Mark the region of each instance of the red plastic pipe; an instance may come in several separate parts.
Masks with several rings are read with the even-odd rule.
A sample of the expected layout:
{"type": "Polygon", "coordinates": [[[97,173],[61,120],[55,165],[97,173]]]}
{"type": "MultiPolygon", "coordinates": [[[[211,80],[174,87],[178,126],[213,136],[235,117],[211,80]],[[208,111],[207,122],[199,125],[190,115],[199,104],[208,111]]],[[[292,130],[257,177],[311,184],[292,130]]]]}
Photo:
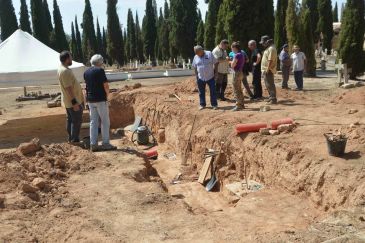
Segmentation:
{"type": "Polygon", "coordinates": [[[158,153],[157,148],[153,148],[149,150],[144,153],[147,158],[151,159],[156,158],[158,157],[158,153]]]}
{"type": "Polygon", "coordinates": [[[294,120],[290,118],[284,118],[286,119],[276,120],[271,122],[271,128],[275,130],[281,125],[289,124],[293,124],[294,122],[294,120]]]}
{"type": "Polygon", "coordinates": [[[249,124],[240,124],[236,125],[236,130],[237,134],[243,133],[254,132],[259,132],[261,128],[267,128],[267,124],[265,123],[253,123],[249,124]]]}

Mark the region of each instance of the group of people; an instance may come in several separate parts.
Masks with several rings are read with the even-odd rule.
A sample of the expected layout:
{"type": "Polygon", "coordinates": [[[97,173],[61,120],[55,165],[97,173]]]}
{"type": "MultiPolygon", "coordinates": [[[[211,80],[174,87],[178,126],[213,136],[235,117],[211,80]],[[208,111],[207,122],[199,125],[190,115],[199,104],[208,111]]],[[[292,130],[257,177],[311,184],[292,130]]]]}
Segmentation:
{"type": "Polygon", "coordinates": [[[306,64],[306,57],[296,44],[293,49],[294,52],[290,57],[288,45],[284,45],[279,57],[273,40],[268,36],[262,36],[260,43],[265,48],[263,55],[258,48],[255,40],[249,41],[248,46],[250,53],[250,58],[247,54],[241,47],[240,42],[233,42],[230,47],[232,52],[228,54],[229,42],[223,39],[220,44],[211,52],[203,49],[200,45],[194,47],[195,56],[192,65],[195,70],[199,92],[200,104],[199,110],[206,109],[206,85],[208,85],[210,90],[210,98],[212,109],[218,109],[218,100],[225,101],[225,93],[228,83],[228,74],[233,73],[233,89],[236,105],[232,111],[238,111],[245,108],[244,96],[242,86],[243,85],[251,100],[259,100],[263,99],[263,90],[261,81],[263,77],[269,96],[267,100],[268,104],[277,104],[277,99],[276,88],[274,80],[274,76],[277,72],[278,57],[280,61],[283,79],[282,86],[283,89],[289,89],[288,82],[291,69],[293,69],[297,90],[303,90],[303,76],[306,64]],[[250,72],[252,75],[253,92],[251,91],[248,78],[250,72]]]}
{"type": "Polygon", "coordinates": [[[102,67],[104,61],[102,55],[95,55],[91,58],[90,62],[92,66],[84,73],[84,79],[86,84],[86,88],[85,96],[82,90],[81,85],[77,80],[70,68],[72,64],[72,56],[70,52],[65,51],[60,54],[61,67],[60,65],[58,72],[59,83],[61,88],[63,103],[66,109],[67,117],[67,125],[68,139],[69,143],[76,145],[81,145],[80,132],[82,124],[83,112],[85,105],[85,101],[84,97],[86,96],[86,101],[88,104],[90,116],[90,147],[91,151],[95,152],[99,150],[114,150],[117,148],[110,144],[110,137],[109,133],[110,129],[110,124],[108,98],[109,94],[109,84],[104,70],[102,67]],[[102,147],[98,145],[99,128],[101,128],[101,132],[103,140],[102,147]]]}

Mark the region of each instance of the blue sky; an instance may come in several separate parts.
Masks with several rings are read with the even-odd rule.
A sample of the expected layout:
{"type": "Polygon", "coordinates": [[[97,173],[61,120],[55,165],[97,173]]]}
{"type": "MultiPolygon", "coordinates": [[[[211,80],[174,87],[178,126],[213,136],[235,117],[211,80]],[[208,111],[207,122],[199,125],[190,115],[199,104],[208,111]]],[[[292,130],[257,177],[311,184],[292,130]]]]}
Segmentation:
{"type": "MultiPolygon", "coordinates": [[[[58,0],[58,1],[63,19],[64,27],[66,32],[69,33],[71,32],[70,27],[71,23],[74,19],[75,15],[79,16],[78,17],[79,23],[81,22],[82,15],[84,8],[84,0],[58,0]]],[[[138,11],[140,19],[140,25],[144,14],[145,4],[146,0],[119,0],[118,7],[118,13],[122,24],[125,25],[127,17],[127,12],[130,7],[134,11],[138,11]]],[[[101,25],[106,26],[107,17],[106,16],[106,0],[90,0],[91,2],[94,18],[98,17],[101,25]]],[[[204,2],[204,0],[198,0],[200,8],[203,14],[207,11],[207,6],[204,2]]],[[[19,13],[20,5],[20,0],[13,0],[14,5],[16,13],[19,13]]],[[[49,7],[52,15],[53,5],[53,0],[48,0],[49,7]]],[[[159,7],[163,7],[164,0],[156,0],[159,7]]],[[[337,0],[340,9],[341,4],[346,0],[337,0]]],[[[30,0],[27,0],[29,9],[30,8],[29,4],[30,0]]],[[[333,0],[333,5],[335,1],[337,1],[333,0]]]]}

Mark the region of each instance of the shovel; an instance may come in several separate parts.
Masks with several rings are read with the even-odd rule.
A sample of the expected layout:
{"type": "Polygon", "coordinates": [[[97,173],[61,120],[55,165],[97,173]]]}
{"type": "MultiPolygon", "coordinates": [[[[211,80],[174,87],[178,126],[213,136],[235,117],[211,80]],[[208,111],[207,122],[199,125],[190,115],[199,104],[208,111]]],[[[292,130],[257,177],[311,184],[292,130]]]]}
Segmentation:
{"type": "Polygon", "coordinates": [[[206,188],[206,189],[208,192],[212,191],[216,184],[217,184],[218,180],[217,175],[216,177],[216,172],[218,168],[218,164],[220,161],[222,155],[222,150],[224,143],[225,142],[221,142],[221,145],[217,159],[215,160],[216,162],[216,166],[212,165],[212,176],[209,182],[207,183],[206,188]]]}

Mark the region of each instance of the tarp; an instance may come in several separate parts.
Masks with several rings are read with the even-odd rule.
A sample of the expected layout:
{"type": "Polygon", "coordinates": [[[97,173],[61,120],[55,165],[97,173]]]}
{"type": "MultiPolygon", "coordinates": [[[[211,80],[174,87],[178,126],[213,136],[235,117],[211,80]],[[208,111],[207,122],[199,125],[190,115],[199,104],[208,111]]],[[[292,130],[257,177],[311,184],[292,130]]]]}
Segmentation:
{"type": "MultiPolygon", "coordinates": [[[[57,70],[60,65],[59,57],[59,53],[39,41],[28,33],[21,30],[17,30],[7,39],[0,44],[0,85],[2,86],[6,85],[15,86],[32,85],[55,84],[57,83],[57,70]]],[[[73,62],[72,69],[74,69],[76,76],[80,78],[85,66],[81,63],[73,62]]]]}

